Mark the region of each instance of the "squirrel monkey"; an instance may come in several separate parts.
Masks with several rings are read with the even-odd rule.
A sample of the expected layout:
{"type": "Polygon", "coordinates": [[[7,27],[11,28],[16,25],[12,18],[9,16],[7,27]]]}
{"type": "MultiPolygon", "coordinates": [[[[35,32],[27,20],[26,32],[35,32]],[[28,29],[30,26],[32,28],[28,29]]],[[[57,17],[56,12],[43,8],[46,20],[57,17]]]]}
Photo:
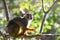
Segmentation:
{"type": "Polygon", "coordinates": [[[20,13],[21,14],[20,17],[15,17],[14,19],[10,20],[7,26],[7,29],[10,36],[15,37],[19,37],[23,35],[26,35],[26,32],[30,32],[34,31],[34,29],[28,28],[29,24],[29,22],[27,21],[32,20],[32,14],[28,13],[28,11],[26,10],[23,11],[25,12],[24,14],[21,10],[20,13]],[[21,17],[21,15],[22,15],[22,16],[21,17]]]}

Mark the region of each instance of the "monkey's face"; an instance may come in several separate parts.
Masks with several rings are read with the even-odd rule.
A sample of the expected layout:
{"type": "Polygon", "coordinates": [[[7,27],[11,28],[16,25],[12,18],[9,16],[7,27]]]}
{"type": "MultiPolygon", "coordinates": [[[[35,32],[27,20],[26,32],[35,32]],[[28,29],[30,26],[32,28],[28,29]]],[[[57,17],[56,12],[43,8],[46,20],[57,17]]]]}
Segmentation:
{"type": "Polygon", "coordinates": [[[33,18],[32,14],[26,14],[25,18],[29,19],[27,20],[32,20],[33,18]]]}
{"type": "Polygon", "coordinates": [[[22,10],[24,9],[20,9],[20,17],[23,18],[27,18],[28,20],[32,20],[33,18],[30,10],[26,9],[22,10]]]}

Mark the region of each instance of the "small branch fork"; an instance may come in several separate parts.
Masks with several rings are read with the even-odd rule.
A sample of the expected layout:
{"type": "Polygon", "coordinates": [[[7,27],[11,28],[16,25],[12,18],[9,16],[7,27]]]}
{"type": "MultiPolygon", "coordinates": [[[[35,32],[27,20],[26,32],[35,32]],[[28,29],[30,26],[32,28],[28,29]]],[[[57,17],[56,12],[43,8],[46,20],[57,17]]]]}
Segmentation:
{"type": "Polygon", "coordinates": [[[56,0],[48,10],[49,11],[45,11],[44,8],[44,4],[43,0],[42,1],[42,7],[44,14],[45,14],[43,19],[42,22],[40,29],[40,34],[42,34],[43,30],[44,23],[47,15],[50,10],[54,7],[55,3],[57,3],[57,0],[56,0]]]}

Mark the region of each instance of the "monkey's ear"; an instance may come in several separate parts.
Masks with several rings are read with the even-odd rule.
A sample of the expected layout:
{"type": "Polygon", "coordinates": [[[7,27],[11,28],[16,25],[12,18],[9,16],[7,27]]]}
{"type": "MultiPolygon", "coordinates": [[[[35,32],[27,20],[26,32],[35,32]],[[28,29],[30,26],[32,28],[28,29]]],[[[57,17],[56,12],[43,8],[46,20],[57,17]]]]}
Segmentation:
{"type": "Polygon", "coordinates": [[[25,14],[25,11],[24,10],[20,8],[20,12],[21,14],[25,14]]]}
{"type": "Polygon", "coordinates": [[[25,13],[24,10],[20,8],[20,17],[23,18],[25,17],[25,13]]]}

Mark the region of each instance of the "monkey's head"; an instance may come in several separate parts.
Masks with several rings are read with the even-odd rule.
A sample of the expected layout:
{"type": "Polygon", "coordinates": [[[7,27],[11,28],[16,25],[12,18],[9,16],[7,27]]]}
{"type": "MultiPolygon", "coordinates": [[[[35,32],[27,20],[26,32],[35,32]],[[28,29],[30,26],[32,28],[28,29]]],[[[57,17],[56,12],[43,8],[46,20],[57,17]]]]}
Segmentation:
{"type": "Polygon", "coordinates": [[[30,10],[26,9],[22,10],[24,9],[20,9],[20,17],[23,18],[27,18],[28,20],[32,20],[33,18],[33,17],[30,10]]]}

